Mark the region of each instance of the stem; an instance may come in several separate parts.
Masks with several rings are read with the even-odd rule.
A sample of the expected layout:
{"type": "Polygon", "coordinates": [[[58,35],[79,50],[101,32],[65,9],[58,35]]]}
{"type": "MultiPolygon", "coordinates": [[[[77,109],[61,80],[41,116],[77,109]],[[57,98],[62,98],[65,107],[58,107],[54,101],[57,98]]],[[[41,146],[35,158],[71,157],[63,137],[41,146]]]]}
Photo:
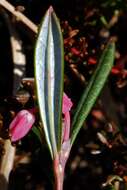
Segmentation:
{"type": "Polygon", "coordinates": [[[28,27],[35,33],[37,33],[38,30],[36,29],[38,29],[36,25],[29,19],[23,14],[15,9],[15,7],[5,0],[0,0],[0,5],[10,12],[20,20],[28,27]]]}
{"type": "Polygon", "coordinates": [[[57,155],[55,159],[53,164],[54,166],[54,170],[55,184],[55,190],[63,190],[63,186],[64,174],[64,168],[62,168],[62,166],[60,164],[59,160],[59,156],[57,155]]]}
{"type": "Polygon", "coordinates": [[[55,190],[63,190],[63,188],[64,174],[66,163],[67,161],[69,156],[71,147],[70,144],[70,139],[67,139],[69,140],[63,142],[61,149],[61,150],[56,156],[53,163],[54,170],[55,184],[55,190]]]}

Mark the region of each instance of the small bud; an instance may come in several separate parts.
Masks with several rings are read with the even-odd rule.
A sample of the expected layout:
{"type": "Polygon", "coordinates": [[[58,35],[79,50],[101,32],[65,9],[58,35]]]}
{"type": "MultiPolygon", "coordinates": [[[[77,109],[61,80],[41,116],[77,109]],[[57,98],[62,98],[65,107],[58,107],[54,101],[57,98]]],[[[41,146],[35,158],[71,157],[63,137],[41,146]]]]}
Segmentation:
{"type": "Polygon", "coordinates": [[[80,51],[73,47],[72,49],[71,47],[71,53],[75,55],[79,55],[80,53],[80,51]]]}
{"type": "Polygon", "coordinates": [[[90,57],[88,60],[88,65],[95,65],[97,62],[98,61],[94,58],[90,57]]]}

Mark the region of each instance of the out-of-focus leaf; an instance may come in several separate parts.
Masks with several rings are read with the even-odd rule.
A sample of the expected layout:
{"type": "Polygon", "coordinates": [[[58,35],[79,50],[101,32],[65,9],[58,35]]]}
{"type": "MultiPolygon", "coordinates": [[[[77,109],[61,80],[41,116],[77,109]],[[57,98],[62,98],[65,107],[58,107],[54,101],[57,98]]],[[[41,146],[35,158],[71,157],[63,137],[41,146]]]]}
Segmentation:
{"type": "Polygon", "coordinates": [[[39,128],[35,126],[33,126],[32,129],[32,131],[36,136],[40,142],[41,144],[42,142],[41,132],[39,128]]]}

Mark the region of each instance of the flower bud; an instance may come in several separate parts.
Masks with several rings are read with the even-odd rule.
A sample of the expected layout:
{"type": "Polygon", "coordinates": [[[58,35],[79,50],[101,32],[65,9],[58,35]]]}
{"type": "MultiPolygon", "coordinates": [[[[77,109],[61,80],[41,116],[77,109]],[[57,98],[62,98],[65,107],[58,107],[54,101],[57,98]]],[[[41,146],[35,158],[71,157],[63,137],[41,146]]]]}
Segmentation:
{"type": "Polygon", "coordinates": [[[63,99],[62,112],[64,114],[70,111],[73,104],[70,98],[68,98],[68,97],[64,92],[63,99]]]}
{"type": "Polygon", "coordinates": [[[64,115],[63,127],[62,138],[62,142],[67,141],[69,139],[70,133],[70,112],[68,111],[70,111],[73,104],[70,98],[68,98],[68,97],[64,92],[63,99],[62,112],[64,115]]]}
{"type": "Polygon", "coordinates": [[[21,139],[22,138],[27,134],[32,127],[32,126],[35,121],[35,117],[30,111],[26,110],[21,110],[12,121],[9,127],[10,132],[11,136],[11,141],[14,142],[21,139]]]}

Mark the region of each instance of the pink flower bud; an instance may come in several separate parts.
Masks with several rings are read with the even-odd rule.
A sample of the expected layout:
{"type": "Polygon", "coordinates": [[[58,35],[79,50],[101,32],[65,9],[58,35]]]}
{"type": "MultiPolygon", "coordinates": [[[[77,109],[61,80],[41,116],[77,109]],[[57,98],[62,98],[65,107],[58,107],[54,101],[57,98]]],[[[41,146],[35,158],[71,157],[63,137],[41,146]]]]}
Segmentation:
{"type": "Polygon", "coordinates": [[[67,98],[69,97],[64,93],[63,99],[62,112],[64,114],[64,118],[63,129],[62,140],[63,142],[68,140],[69,139],[70,131],[70,115],[69,111],[70,111],[73,104],[72,103],[70,99],[71,98],[67,98]]]}
{"type": "Polygon", "coordinates": [[[71,99],[69,98],[68,97],[64,92],[63,99],[62,112],[64,114],[70,111],[73,104],[72,103],[71,99]]]}
{"type": "Polygon", "coordinates": [[[11,141],[14,142],[21,139],[22,138],[27,134],[32,127],[32,126],[35,121],[35,116],[32,114],[33,113],[27,110],[22,110],[19,112],[18,113],[11,123],[9,127],[10,132],[11,136],[11,141]]]}

